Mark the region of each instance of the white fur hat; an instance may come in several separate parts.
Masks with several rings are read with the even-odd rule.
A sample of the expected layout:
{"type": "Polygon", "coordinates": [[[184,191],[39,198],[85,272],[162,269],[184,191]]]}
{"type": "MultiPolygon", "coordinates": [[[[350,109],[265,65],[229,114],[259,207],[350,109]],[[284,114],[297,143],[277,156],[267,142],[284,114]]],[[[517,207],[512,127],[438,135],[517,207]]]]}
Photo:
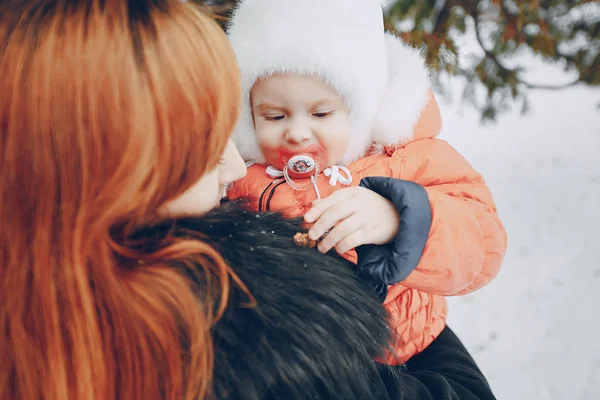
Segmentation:
{"type": "Polygon", "coordinates": [[[389,0],[241,0],[234,11],[228,31],[229,40],[235,52],[242,75],[242,113],[233,134],[233,139],[244,159],[265,162],[256,139],[250,104],[250,92],[257,79],[278,73],[300,74],[319,77],[341,96],[349,110],[351,121],[349,146],[341,161],[344,165],[359,158],[374,144],[392,144],[410,137],[412,130],[427,99],[428,73],[419,54],[390,35],[384,34],[382,8],[389,0]],[[419,88],[418,93],[406,93],[406,85],[419,88]],[[390,88],[401,93],[390,93],[390,88]]]}

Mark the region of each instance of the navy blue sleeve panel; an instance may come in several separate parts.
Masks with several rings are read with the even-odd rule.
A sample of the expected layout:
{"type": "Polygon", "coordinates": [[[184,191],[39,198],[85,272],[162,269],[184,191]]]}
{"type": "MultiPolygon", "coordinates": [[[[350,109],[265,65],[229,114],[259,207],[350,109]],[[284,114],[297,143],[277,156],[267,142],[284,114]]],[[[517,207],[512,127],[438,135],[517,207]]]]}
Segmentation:
{"type": "Polygon", "coordinates": [[[358,256],[358,271],[361,277],[380,283],[391,285],[403,281],[417,267],[422,255],[429,235],[432,219],[431,209],[427,192],[422,186],[413,182],[387,177],[368,177],[361,180],[360,185],[379,194],[392,202],[400,215],[400,226],[396,237],[391,244],[383,245],[364,245],[356,248],[358,256]]]}

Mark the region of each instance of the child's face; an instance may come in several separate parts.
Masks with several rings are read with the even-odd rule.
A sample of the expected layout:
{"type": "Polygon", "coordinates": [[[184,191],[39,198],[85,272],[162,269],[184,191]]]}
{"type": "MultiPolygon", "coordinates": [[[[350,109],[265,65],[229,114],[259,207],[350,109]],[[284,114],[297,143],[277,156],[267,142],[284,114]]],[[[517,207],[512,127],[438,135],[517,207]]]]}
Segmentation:
{"type": "Polygon", "coordinates": [[[327,85],[314,77],[295,75],[274,75],[257,81],[251,91],[252,112],[259,146],[268,164],[283,170],[283,164],[279,157],[280,150],[287,149],[295,152],[316,144],[325,148],[327,163],[320,168],[325,168],[338,163],[347,149],[350,123],[349,113],[339,95],[327,85]]]}

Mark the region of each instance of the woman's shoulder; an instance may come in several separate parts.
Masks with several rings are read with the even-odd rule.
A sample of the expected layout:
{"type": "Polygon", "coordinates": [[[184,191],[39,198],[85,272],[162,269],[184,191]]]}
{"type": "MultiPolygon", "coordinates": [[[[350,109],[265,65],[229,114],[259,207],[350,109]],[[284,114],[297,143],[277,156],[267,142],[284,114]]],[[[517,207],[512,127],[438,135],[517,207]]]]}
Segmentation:
{"type": "Polygon", "coordinates": [[[386,399],[387,395],[373,360],[387,346],[389,335],[385,312],[371,286],[358,278],[352,264],[335,255],[322,255],[315,249],[299,247],[294,244],[293,235],[301,230],[300,220],[286,220],[276,213],[258,214],[247,212],[236,204],[229,204],[200,218],[171,221],[169,231],[173,234],[188,238],[200,238],[217,250],[248,289],[255,301],[255,306],[249,307],[248,295],[236,286],[232,286],[226,311],[213,330],[215,360],[213,384],[215,399],[259,399],[274,398],[303,399],[307,398],[386,399]]]}

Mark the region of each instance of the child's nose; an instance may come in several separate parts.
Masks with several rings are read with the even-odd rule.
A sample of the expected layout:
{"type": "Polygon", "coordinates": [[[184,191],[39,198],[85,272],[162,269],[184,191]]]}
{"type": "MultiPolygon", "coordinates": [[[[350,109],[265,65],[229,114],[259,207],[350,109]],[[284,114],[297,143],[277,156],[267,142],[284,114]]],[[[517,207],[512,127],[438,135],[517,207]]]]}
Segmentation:
{"type": "Polygon", "coordinates": [[[302,122],[298,121],[291,124],[287,130],[285,136],[287,140],[293,143],[300,143],[311,138],[312,134],[310,127],[306,124],[302,122]]]}

